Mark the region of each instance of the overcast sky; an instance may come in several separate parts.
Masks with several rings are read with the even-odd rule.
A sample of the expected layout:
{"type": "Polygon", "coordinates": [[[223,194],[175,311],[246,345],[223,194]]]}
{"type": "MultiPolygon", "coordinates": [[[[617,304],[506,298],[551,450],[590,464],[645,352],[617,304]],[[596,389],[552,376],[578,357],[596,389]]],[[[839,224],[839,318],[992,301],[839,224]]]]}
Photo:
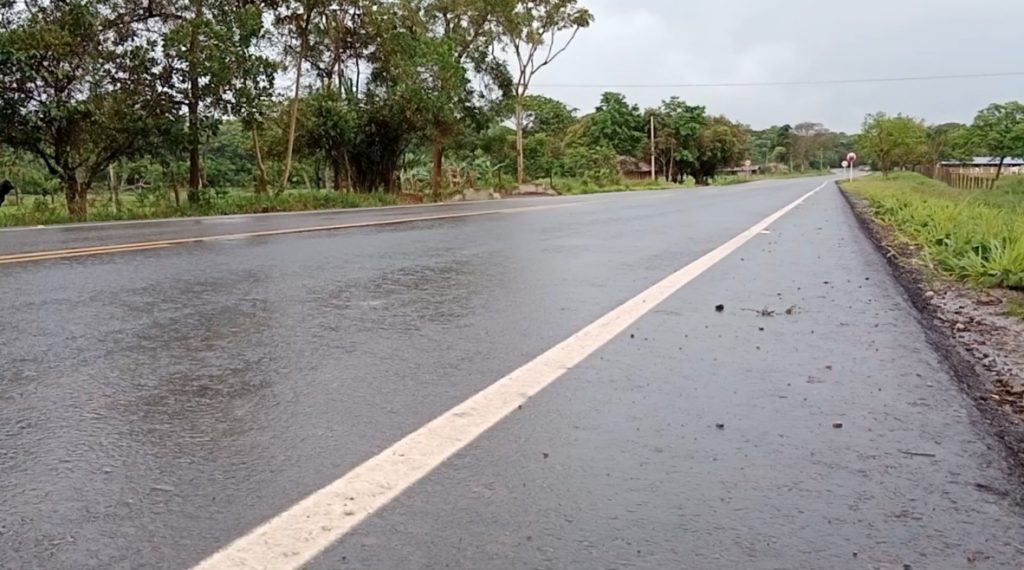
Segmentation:
{"type": "Polygon", "coordinates": [[[1024,77],[847,85],[722,88],[664,88],[612,87],[616,84],[675,84],[818,80],[1024,71],[1024,0],[859,0],[580,0],[597,18],[592,27],[581,32],[573,46],[535,79],[535,92],[561,99],[586,112],[593,109],[602,91],[619,90],[640,106],[651,106],[672,95],[707,106],[711,113],[727,115],[758,128],[780,123],[821,122],[834,130],[857,131],[865,114],[880,110],[913,114],[931,122],[970,121],[977,110],[994,101],[1024,100],[1024,77]],[[599,84],[603,87],[556,87],[551,84],[599,84]]]}

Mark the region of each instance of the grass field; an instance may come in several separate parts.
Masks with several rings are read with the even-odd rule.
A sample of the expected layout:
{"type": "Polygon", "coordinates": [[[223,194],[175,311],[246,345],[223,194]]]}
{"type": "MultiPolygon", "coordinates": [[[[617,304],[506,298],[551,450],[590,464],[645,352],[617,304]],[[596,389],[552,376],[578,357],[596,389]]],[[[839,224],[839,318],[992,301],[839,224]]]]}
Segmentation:
{"type": "Polygon", "coordinates": [[[938,272],[981,287],[1002,287],[1024,291],[1024,178],[1006,177],[992,191],[970,191],[954,189],[942,183],[917,174],[897,173],[885,178],[879,175],[868,176],[842,185],[848,190],[868,201],[877,219],[891,227],[900,238],[921,246],[922,261],[938,272]]]}

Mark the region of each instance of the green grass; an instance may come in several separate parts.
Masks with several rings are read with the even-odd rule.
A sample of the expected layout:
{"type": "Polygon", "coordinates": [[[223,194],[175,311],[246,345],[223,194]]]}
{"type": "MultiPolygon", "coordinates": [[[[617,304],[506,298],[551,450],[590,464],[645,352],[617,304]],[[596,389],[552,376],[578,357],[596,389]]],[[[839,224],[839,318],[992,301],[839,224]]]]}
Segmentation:
{"type": "MultiPolygon", "coordinates": [[[[397,205],[397,197],[391,194],[377,193],[367,194],[339,193],[328,191],[290,191],[280,195],[257,196],[250,192],[239,190],[225,190],[208,193],[203,201],[193,204],[186,201],[179,208],[165,195],[126,194],[121,198],[119,207],[115,209],[109,195],[98,196],[90,199],[88,221],[130,220],[300,211],[397,205]]],[[[64,202],[60,197],[52,203],[49,198],[38,196],[23,196],[21,204],[16,206],[10,198],[0,209],[0,227],[17,226],[52,225],[73,222],[64,202]]]]}
{"type": "MultiPolygon", "coordinates": [[[[662,190],[693,186],[692,180],[682,184],[669,183],[662,180],[654,181],[649,180],[637,181],[628,181],[624,180],[607,183],[598,183],[579,179],[555,177],[554,182],[554,189],[565,195],[576,195],[645,190],[662,190]]],[[[550,185],[551,181],[538,181],[538,184],[550,185]]]]}
{"type": "Polygon", "coordinates": [[[900,237],[920,246],[926,263],[942,273],[978,286],[1024,289],[1024,179],[1006,179],[990,191],[973,191],[957,190],[939,182],[912,173],[898,173],[886,178],[876,174],[843,184],[844,188],[867,199],[876,217],[893,228],[900,237]]]}

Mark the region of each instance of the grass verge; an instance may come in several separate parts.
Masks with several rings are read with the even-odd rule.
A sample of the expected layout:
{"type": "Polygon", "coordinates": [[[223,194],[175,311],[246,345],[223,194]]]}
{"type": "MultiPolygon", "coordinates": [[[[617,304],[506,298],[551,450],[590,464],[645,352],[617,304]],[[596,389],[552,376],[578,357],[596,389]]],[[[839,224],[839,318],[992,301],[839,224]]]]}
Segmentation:
{"type": "Polygon", "coordinates": [[[896,232],[898,238],[919,246],[924,264],[943,274],[981,287],[1001,287],[1024,290],[1024,179],[1006,179],[990,191],[967,191],[954,189],[940,182],[913,173],[898,173],[886,178],[874,175],[843,183],[845,189],[866,199],[875,217],[896,232]]]}
{"type": "MultiPolygon", "coordinates": [[[[695,186],[691,180],[681,184],[670,183],[661,180],[655,181],[648,180],[640,181],[619,181],[612,183],[598,183],[579,179],[563,178],[555,178],[553,188],[564,195],[576,195],[620,192],[640,190],[661,190],[695,186]]],[[[551,181],[546,181],[550,185],[551,181]]]]}
{"type": "MultiPolygon", "coordinates": [[[[199,203],[184,203],[179,207],[162,195],[157,198],[131,194],[122,198],[119,207],[115,208],[112,201],[107,196],[90,200],[88,221],[111,221],[286,212],[384,206],[397,205],[398,197],[392,194],[376,193],[367,194],[339,193],[327,191],[291,191],[280,195],[268,195],[258,196],[251,193],[235,192],[208,193],[199,203]]],[[[6,203],[0,210],[0,227],[50,225],[73,222],[64,203],[59,200],[51,202],[47,197],[24,197],[21,205],[6,203]]]]}

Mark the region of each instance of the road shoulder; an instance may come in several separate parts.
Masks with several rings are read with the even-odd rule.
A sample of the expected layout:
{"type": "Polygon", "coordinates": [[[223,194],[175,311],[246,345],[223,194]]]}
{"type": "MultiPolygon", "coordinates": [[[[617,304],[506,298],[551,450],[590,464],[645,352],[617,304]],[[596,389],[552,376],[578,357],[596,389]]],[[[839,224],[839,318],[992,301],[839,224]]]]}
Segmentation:
{"type": "MultiPolygon", "coordinates": [[[[863,231],[885,257],[895,278],[921,316],[921,322],[929,340],[948,363],[961,386],[975,404],[985,423],[995,437],[1007,447],[1010,459],[1015,463],[1018,476],[1024,481],[1024,325],[992,308],[993,303],[1002,301],[990,293],[983,293],[935,276],[917,261],[919,254],[911,244],[896,238],[892,230],[875,219],[866,200],[843,190],[843,194],[853,210],[863,231]]],[[[1015,499],[1024,505],[1024,491],[1017,489],[1015,499]]]]}

